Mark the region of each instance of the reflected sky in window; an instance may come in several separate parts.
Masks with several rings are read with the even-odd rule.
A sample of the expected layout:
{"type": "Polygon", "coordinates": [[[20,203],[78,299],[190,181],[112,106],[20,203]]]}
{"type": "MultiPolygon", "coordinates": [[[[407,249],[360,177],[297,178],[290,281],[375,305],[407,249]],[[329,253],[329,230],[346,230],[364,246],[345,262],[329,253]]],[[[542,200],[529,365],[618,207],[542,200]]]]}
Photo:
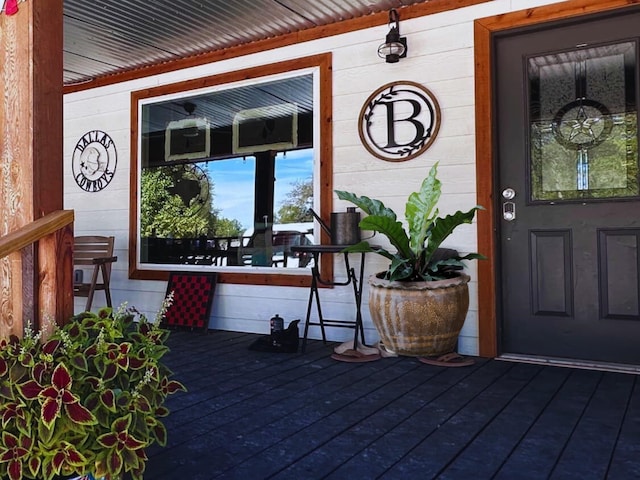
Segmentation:
{"type": "MultiPolygon", "coordinates": [[[[220,216],[229,219],[237,219],[245,229],[253,228],[254,190],[255,158],[250,156],[226,160],[216,161],[200,164],[208,173],[214,185],[213,190],[213,202],[214,208],[220,210],[220,216]]],[[[276,158],[275,172],[276,176],[275,191],[275,210],[277,211],[284,201],[296,182],[311,179],[313,172],[313,149],[305,149],[304,150],[290,151],[285,154],[279,153],[276,158]]]]}

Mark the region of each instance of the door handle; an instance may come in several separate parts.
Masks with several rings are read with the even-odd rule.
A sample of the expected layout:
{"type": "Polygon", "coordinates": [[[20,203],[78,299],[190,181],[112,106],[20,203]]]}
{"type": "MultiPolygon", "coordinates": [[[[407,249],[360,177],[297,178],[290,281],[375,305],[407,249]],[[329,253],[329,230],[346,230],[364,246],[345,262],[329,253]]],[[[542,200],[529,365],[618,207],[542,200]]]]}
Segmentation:
{"type": "MultiPolygon", "coordinates": [[[[503,202],[502,209],[503,219],[507,221],[514,221],[516,218],[516,207],[515,202],[507,201],[503,202]]],[[[506,200],[511,200],[515,198],[516,194],[515,190],[511,188],[507,188],[502,191],[502,197],[506,200]]]]}
{"type": "Polygon", "coordinates": [[[514,221],[516,218],[516,212],[515,203],[513,202],[504,202],[503,205],[503,219],[507,221],[514,221]]]}

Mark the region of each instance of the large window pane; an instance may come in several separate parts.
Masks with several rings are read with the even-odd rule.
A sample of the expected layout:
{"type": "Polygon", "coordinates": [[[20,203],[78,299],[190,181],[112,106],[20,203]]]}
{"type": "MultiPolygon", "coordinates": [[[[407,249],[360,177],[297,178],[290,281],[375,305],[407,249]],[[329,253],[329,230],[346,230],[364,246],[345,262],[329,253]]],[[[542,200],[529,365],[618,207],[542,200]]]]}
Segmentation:
{"type": "Polygon", "coordinates": [[[307,210],[313,206],[314,139],[314,74],[308,73],[284,78],[256,81],[247,85],[218,87],[209,91],[152,99],[142,104],[141,115],[142,151],[140,181],[140,263],[147,265],[207,265],[226,268],[267,267],[275,269],[309,268],[310,260],[291,252],[291,245],[314,243],[312,215],[307,210]]]}

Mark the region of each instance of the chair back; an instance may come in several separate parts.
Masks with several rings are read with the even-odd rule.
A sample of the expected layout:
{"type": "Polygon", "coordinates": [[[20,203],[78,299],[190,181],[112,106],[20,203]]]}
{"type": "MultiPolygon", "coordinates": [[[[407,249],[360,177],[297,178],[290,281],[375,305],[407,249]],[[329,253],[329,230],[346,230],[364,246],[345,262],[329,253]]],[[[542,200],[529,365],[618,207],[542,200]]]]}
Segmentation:
{"type": "Polygon", "coordinates": [[[85,280],[81,274],[78,279],[74,274],[74,296],[87,297],[86,311],[90,311],[94,294],[96,290],[104,290],[107,306],[112,308],[109,283],[111,274],[111,265],[118,259],[113,254],[115,240],[114,236],[78,236],[74,238],[74,253],[73,258],[74,267],[91,267],[92,271],[90,281],[85,280]],[[99,273],[102,278],[101,282],[98,281],[99,273]]]}
{"type": "Polygon", "coordinates": [[[113,257],[114,243],[115,238],[112,236],[78,236],[74,238],[74,266],[95,266],[94,259],[97,258],[113,257]]]}

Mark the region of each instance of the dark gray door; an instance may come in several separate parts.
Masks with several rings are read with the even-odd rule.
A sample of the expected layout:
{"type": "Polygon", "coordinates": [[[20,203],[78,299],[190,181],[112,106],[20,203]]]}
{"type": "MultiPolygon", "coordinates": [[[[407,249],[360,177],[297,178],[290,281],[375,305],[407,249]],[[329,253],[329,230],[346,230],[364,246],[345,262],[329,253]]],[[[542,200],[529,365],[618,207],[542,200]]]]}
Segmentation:
{"type": "Polygon", "coordinates": [[[640,10],[622,15],[609,15],[496,38],[495,76],[497,157],[499,177],[496,182],[495,200],[499,212],[501,300],[501,351],[507,353],[640,365],[640,193],[638,185],[638,38],[640,34],[640,10]]]}

